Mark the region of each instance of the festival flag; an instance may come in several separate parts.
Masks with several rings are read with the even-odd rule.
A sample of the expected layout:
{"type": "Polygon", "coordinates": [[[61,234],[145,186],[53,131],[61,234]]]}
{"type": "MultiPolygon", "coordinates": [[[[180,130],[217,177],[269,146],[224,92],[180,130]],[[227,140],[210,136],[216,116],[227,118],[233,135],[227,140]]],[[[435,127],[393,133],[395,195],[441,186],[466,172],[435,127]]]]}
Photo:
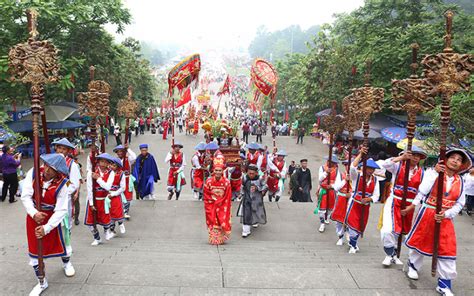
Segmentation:
{"type": "Polygon", "coordinates": [[[173,90],[176,86],[180,94],[189,86],[194,83],[198,84],[197,83],[199,79],[199,75],[201,68],[200,54],[194,54],[187,57],[179,63],[169,72],[168,77],[168,83],[169,87],[168,94],[170,98],[173,94],[173,90]]]}
{"type": "Polygon", "coordinates": [[[175,107],[176,108],[177,108],[191,101],[191,89],[189,86],[186,91],[183,94],[181,98],[177,103],[175,107]]]}
{"type": "Polygon", "coordinates": [[[221,96],[225,94],[230,94],[230,77],[228,74],[227,76],[224,84],[220,90],[217,94],[217,96],[221,96]]]}

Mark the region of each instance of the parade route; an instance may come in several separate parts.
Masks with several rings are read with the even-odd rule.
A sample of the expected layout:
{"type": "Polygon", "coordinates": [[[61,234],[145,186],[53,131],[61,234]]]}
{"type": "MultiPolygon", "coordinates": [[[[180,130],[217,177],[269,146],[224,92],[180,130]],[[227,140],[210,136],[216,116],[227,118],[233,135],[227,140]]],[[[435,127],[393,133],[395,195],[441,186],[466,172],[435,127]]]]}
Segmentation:
{"type": "MultiPolygon", "coordinates": [[[[82,223],[72,229],[72,241],[73,253],[71,260],[77,270],[73,278],[65,278],[59,257],[46,260],[46,270],[50,285],[43,295],[293,295],[435,295],[436,278],[430,276],[431,261],[427,257],[418,281],[409,280],[398,265],[386,269],[381,265],[384,255],[377,224],[382,204],[375,204],[371,209],[370,218],[366,233],[360,241],[360,252],[356,254],[347,254],[347,245],[335,246],[336,239],[334,223],[329,224],[324,234],[318,232],[318,218],[313,213],[315,203],[291,203],[286,190],[280,203],[265,203],[268,223],[252,231],[252,235],[245,239],[241,237],[241,224],[235,214],[239,202],[233,202],[232,235],[230,241],[220,246],[209,246],[202,202],[193,199],[188,182],[179,201],[167,201],[165,154],[169,149],[171,140],[163,141],[160,135],[152,135],[147,132],[144,136],[132,137],[131,148],[137,152],[139,143],[148,143],[159,167],[162,180],[156,185],[155,200],[147,201],[133,201],[130,212],[132,219],[126,223],[126,233],[95,247],[91,246],[92,237],[88,229],[82,223]]],[[[28,263],[27,244],[25,232],[25,212],[21,202],[0,204],[0,234],[0,295],[26,295],[37,281],[28,263]]],[[[458,255],[457,263],[458,277],[454,282],[454,292],[458,295],[474,295],[472,256],[474,252],[474,237],[472,233],[472,218],[465,215],[456,218],[457,245],[458,255]]],[[[277,145],[288,152],[287,162],[308,158],[313,180],[312,196],[314,201],[317,184],[317,170],[327,149],[319,140],[306,136],[304,145],[296,145],[294,137],[277,137],[277,145]]],[[[202,135],[188,136],[177,133],[177,139],[183,143],[187,162],[185,178],[189,178],[190,162],[194,146],[202,139],[202,135]]],[[[81,195],[81,223],[84,216],[85,190],[83,185],[81,195]]],[[[25,160],[23,164],[25,171],[31,166],[31,160],[25,160]]],[[[263,143],[271,146],[271,138],[265,135],[263,143]]],[[[401,259],[406,262],[407,250],[404,246],[401,259]]],[[[114,147],[114,139],[109,139],[108,152],[114,147]]],[[[83,154],[81,164],[86,162],[83,154]]]]}

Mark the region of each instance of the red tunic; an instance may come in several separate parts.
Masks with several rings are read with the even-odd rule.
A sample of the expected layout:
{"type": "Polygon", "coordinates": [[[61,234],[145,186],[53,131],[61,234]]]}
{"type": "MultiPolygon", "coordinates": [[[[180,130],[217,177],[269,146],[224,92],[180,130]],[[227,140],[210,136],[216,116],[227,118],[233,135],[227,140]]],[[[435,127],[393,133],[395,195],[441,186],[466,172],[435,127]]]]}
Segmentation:
{"type": "MultiPolygon", "coordinates": [[[[105,198],[108,196],[109,192],[103,188],[96,182],[96,186],[92,189],[95,193],[96,201],[95,205],[97,218],[96,223],[103,226],[109,226],[111,223],[111,218],[110,214],[105,213],[105,198]]],[[[88,202],[86,207],[85,224],[90,226],[94,224],[94,213],[91,207],[88,202]]],[[[110,171],[106,171],[103,175],[102,178],[105,182],[109,179],[110,171]]],[[[96,173],[100,172],[99,168],[97,168],[96,173]]]]}
{"type": "Polygon", "coordinates": [[[123,167],[122,169],[125,174],[126,189],[125,190],[124,194],[127,201],[128,202],[132,201],[133,197],[133,187],[131,192],[130,190],[130,180],[131,168],[130,163],[127,156],[125,156],[123,160],[123,167]]]}
{"type": "MultiPolygon", "coordinates": [[[[124,213],[121,195],[117,195],[119,196],[115,196],[111,197],[110,216],[112,221],[120,221],[124,219],[124,213]]],[[[125,176],[122,170],[118,169],[115,173],[115,175],[113,183],[111,187],[111,191],[115,191],[119,189],[120,189],[120,185],[121,179],[125,176]]]]}
{"type": "Polygon", "coordinates": [[[229,238],[231,231],[231,200],[232,196],[230,183],[229,180],[222,176],[220,180],[218,180],[213,175],[211,178],[207,179],[204,188],[204,205],[206,218],[206,222],[209,232],[209,242],[212,244],[222,244],[229,238]]]}
{"type": "MultiPolygon", "coordinates": [[[[347,184],[345,184],[338,192],[336,197],[334,209],[332,213],[331,214],[331,220],[341,223],[344,223],[346,215],[348,202],[350,195],[351,190],[352,192],[352,188],[349,184],[349,191],[347,191],[347,184]]],[[[345,179],[346,177],[346,173],[341,173],[341,178],[345,179]]]]}
{"type": "Polygon", "coordinates": [[[194,154],[198,157],[199,165],[202,167],[200,168],[193,168],[193,173],[192,171],[193,177],[193,188],[196,189],[200,189],[203,187],[204,181],[204,170],[203,168],[204,164],[205,154],[201,154],[198,152],[197,152],[194,154]]]}
{"type": "MultiPolygon", "coordinates": [[[[180,152],[177,154],[172,154],[172,156],[169,163],[170,163],[170,167],[168,173],[168,180],[167,185],[176,187],[178,179],[178,175],[173,175],[174,172],[178,171],[181,166],[182,166],[183,160],[183,154],[184,153],[180,152]]],[[[182,186],[186,184],[185,178],[183,177],[180,184],[182,186]]]]}
{"type": "MultiPolygon", "coordinates": [[[[43,248],[43,258],[66,256],[66,248],[60,223],[56,228],[52,229],[49,233],[42,238],[43,248]]],[[[49,187],[44,192],[41,198],[41,212],[46,213],[46,217],[41,225],[46,225],[54,212],[57,196],[64,185],[69,181],[63,177],[58,179],[53,180],[49,187]]],[[[38,255],[37,246],[38,241],[35,235],[35,228],[39,225],[27,214],[26,221],[26,227],[29,255],[29,256],[36,259],[38,255]]],[[[43,188],[43,180],[42,173],[43,169],[41,167],[40,174],[40,187],[43,188]]]]}
{"type": "MultiPolygon", "coordinates": [[[[345,220],[345,224],[350,228],[359,233],[359,234],[364,232],[368,221],[370,207],[370,203],[365,205],[361,204],[362,192],[362,181],[363,175],[359,174],[357,179],[356,188],[355,192],[353,193],[353,197],[350,203],[345,220]],[[361,230],[361,218],[363,222],[361,230]],[[362,218],[362,208],[364,213],[362,218]]],[[[372,197],[375,187],[376,178],[372,176],[369,184],[367,184],[365,197],[372,197]]]]}
{"type": "Polygon", "coordinates": [[[167,139],[168,129],[169,125],[168,121],[164,121],[162,125],[163,129],[163,132],[162,139],[165,140],[167,139]]]}
{"type": "MultiPolygon", "coordinates": [[[[395,179],[395,183],[393,189],[393,197],[394,199],[392,205],[392,229],[396,234],[400,234],[402,231],[401,207],[403,194],[403,188],[406,166],[405,162],[400,165],[395,179]]],[[[415,173],[409,180],[408,184],[407,197],[405,205],[408,206],[412,203],[418,192],[418,188],[421,183],[423,176],[423,171],[421,168],[417,168],[415,173]]],[[[410,211],[404,218],[403,225],[403,234],[407,234],[411,228],[414,214],[414,211],[410,211]]]]}
{"type": "Polygon", "coordinates": [[[248,161],[249,166],[251,164],[256,166],[257,165],[260,154],[260,153],[261,152],[257,151],[253,154],[252,154],[249,152],[247,152],[246,158],[248,161]]]}
{"type": "MultiPolygon", "coordinates": [[[[268,191],[272,193],[278,192],[279,190],[279,186],[280,174],[283,169],[285,165],[285,161],[279,161],[275,158],[272,163],[278,168],[278,171],[273,169],[271,170],[267,180],[268,191]]],[[[284,176],[280,176],[283,177],[284,179],[284,176]]]]}
{"type": "MultiPolygon", "coordinates": [[[[436,211],[437,188],[438,178],[434,184],[430,193],[425,203],[417,214],[414,224],[407,237],[406,243],[407,247],[415,250],[424,255],[432,256],[433,252],[435,221],[434,219],[436,211]]],[[[443,219],[440,226],[440,234],[438,252],[439,258],[448,259],[456,259],[456,235],[452,219],[443,219]]],[[[462,193],[463,181],[459,175],[455,175],[452,185],[449,192],[445,192],[442,202],[442,209],[445,210],[452,208],[462,193]]],[[[445,176],[444,189],[446,189],[446,182],[447,176],[445,176]]]]}
{"type": "Polygon", "coordinates": [[[231,187],[231,191],[234,192],[240,192],[242,184],[242,172],[240,166],[236,166],[228,178],[230,181],[231,187]]]}
{"type": "MultiPolygon", "coordinates": [[[[336,198],[334,189],[328,189],[328,182],[327,178],[321,182],[320,187],[326,189],[326,194],[323,195],[322,198],[320,205],[320,210],[327,210],[327,209],[331,210],[334,208],[335,202],[335,198],[336,198]]],[[[336,179],[338,171],[337,166],[335,169],[331,168],[332,169],[330,173],[329,174],[329,185],[330,185],[334,186],[336,179]]],[[[325,165],[323,169],[328,170],[327,165],[325,165]]],[[[319,191],[318,194],[319,196],[319,191]]]]}

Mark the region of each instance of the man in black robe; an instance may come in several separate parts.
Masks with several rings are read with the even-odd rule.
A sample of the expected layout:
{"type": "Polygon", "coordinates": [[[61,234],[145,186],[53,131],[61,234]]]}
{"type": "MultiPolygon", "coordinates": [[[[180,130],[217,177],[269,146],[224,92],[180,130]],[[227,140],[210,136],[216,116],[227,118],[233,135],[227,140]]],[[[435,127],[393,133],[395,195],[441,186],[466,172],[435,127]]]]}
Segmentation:
{"type": "Polygon", "coordinates": [[[307,159],[303,159],[300,161],[301,167],[297,169],[291,178],[292,186],[292,191],[291,200],[294,202],[312,202],[311,195],[310,190],[311,192],[312,186],[311,173],[309,168],[307,168],[307,159]]]}

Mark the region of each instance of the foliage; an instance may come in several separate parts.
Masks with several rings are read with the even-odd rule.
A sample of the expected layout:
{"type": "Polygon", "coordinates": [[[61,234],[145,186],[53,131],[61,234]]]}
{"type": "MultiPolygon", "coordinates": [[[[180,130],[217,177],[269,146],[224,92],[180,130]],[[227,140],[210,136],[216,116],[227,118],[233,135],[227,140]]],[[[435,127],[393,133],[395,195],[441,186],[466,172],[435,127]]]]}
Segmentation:
{"type": "MultiPolygon", "coordinates": [[[[277,106],[297,110],[303,125],[307,126],[315,121],[314,113],[329,107],[331,100],[341,101],[350,92],[350,88],[361,86],[364,82],[365,63],[368,59],[373,60],[370,79],[373,86],[386,88],[385,109],[389,108],[391,78],[407,78],[410,74],[409,65],[411,61],[410,44],[417,42],[420,46],[419,58],[429,53],[436,53],[442,51],[444,43],[443,38],[445,27],[444,11],[449,8],[455,11],[453,30],[454,37],[453,46],[457,52],[474,52],[474,16],[466,13],[456,5],[448,4],[441,0],[394,1],[366,0],[365,5],[349,14],[338,14],[333,24],[325,24],[313,39],[308,53],[289,54],[275,63],[280,77],[278,88],[277,106]],[[351,77],[352,64],[358,69],[355,77],[351,77]]],[[[453,124],[461,126],[471,120],[469,111],[474,101],[472,94],[461,94],[453,98],[452,105],[453,124]]],[[[456,136],[473,134],[466,128],[459,128],[460,133],[456,136]]]]}
{"type": "Polygon", "coordinates": [[[249,50],[251,57],[256,58],[258,57],[270,60],[275,60],[283,58],[286,54],[297,53],[305,53],[308,51],[306,43],[311,41],[311,37],[319,31],[319,26],[314,26],[304,31],[298,26],[294,25],[281,30],[273,32],[269,32],[265,26],[262,26],[257,29],[257,35],[251,43],[249,47],[249,50]]]}
{"type": "Polygon", "coordinates": [[[134,98],[139,101],[143,108],[153,103],[155,92],[155,84],[154,79],[150,73],[150,64],[140,56],[140,42],[127,38],[123,44],[116,44],[112,36],[104,30],[104,24],[114,25],[119,33],[123,32],[125,28],[131,21],[131,14],[123,5],[122,0],[100,0],[96,1],[82,0],[69,1],[65,0],[44,0],[4,1],[0,0],[0,18],[9,22],[0,22],[0,94],[1,98],[15,99],[18,104],[28,105],[28,95],[26,86],[9,82],[7,57],[10,47],[27,39],[27,30],[25,10],[30,7],[34,8],[39,12],[38,29],[41,39],[50,39],[60,51],[61,81],[55,85],[48,86],[46,92],[46,99],[47,103],[66,100],[74,96],[76,91],[86,91],[89,78],[89,66],[93,65],[97,68],[95,78],[106,80],[112,86],[111,103],[111,110],[112,116],[116,112],[115,108],[117,101],[126,96],[128,85],[134,86],[134,98]]]}

